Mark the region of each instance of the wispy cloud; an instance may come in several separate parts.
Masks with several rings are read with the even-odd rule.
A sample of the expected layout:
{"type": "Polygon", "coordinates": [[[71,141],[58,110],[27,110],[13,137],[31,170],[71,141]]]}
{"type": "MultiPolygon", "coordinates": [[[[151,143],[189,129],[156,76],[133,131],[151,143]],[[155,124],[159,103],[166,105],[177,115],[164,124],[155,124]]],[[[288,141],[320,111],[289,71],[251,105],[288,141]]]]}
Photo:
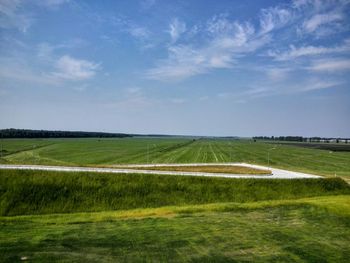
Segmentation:
{"type": "Polygon", "coordinates": [[[286,79],[289,77],[289,73],[293,70],[291,68],[275,67],[269,67],[265,69],[264,69],[267,74],[268,78],[273,81],[275,82],[282,81],[286,79]]]}
{"type": "Polygon", "coordinates": [[[317,14],[312,17],[304,22],[303,27],[304,28],[306,32],[310,33],[315,31],[324,25],[328,25],[333,23],[337,21],[339,21],[343,19],[343,15],[339,13],[326,13],[324,14],[317,14]]]}
{"type": "Polygon", "coordinates": [[[138,39],[144,39],[148,38],[150,34],[149,30],[144,27],[132,25],[130,25],[126,30],[134,37],[138,39]]]}
{"type": "MultiPolygon", "coordinates": [[[[303,28],[304,33],[315,34],[324,29],[332,27],[339,21],[344,18],[343,13],[347,5],[346,1],[339,0],[339,5],[326,1],[316,1],[306,0],[304,1],[295,1],[290,4],[285,4],[263,9],[258,13],[257,20],[255,24],[250,21],[240,21],[230,20],[226,14],[217,15],[207,21],[206,26],[199,27],[195,25],[189,28],[196,28],[196,35],[200,34],[201,42],[183,41],[181,45],[175,43],[180,35],[186,32],[186,23],[175,20],[171,23],[169,32],[172,38],[172,43],[168,48],[168,57],[157,62],[156,66],[147,71],[146,76],[151,79],[162,80],[181,80],[192,76],[209,72],[214,69],[225,68],[231,68],[238,64],[241,59],[250,55],[255,55],[258,50],[265,47],[275,37],[279,36],[280,31],[285,30],[283,38],[297,38],[297,29],[303,28]]],[[[304,45],[297,47],[292,43],[288,50],[281,51],[277,49],[268,51],[268,56],[273,57],[275,61],[284,61],[306,56],[345,52],[349,51],[349,41],[339,46],[331,47],[304,45]]],[[[282,76],[282,72],[270,72],[272,78],[276,79],[282,76]]]]}
{"type": "Polygon", "coordinates": [[[74,58],[68,55],[63,55],[65,56],[60,57],[57,62],[56,65],[57,71],[52,74],[55,76],[63,79],[76,81],[89,79],[95,76],[96,72],[99,68],[100,66],[90,61],[79,59],[74,58]]]}
{"type": "Polygon", "coordinates": [[[277,7],[272,7],[270,8],[264,9],[261,11],[260,20],[260,28],[261,34],[265,34],[277,28],[280,28],[284,26],[290,21],[292,17],[292,13],[288,9],[277,7]]]}
{"type": "Polygon", "coordinates": [[[21,83],[41,85],[58,85],[61,81],[60,79],[53,76],[45,72],[39,72],[31,68],[23,59],[15,57],[11,57],[7,58],[0,58],[0,78],[5,82],[8,80],[21,83]]]}
{"type": "Polygon", "coordinates": [[[153,47],[154,43],[151,41],[152,33],[147,27],[148,26],[141,25],[123,16],[119,16],[115,17],[112,17],[110,22],[116,27],[119,32],[125,33],[132,37],[139,45],[141,50],[147,49],[153,47]]]}
{"type": "Polygon", "coordinates": [[[306,34],[312,34],[318,37],[323,37],[334,33],[342,30],[342,22],[347,18],[346,14],[348,10],[350,2],[347,0],[295,0],[293,6],[299,11],[303,14],[303,22],[299,28],[299,32],[306,34]]]}
{"type": "Polygon", "coordinates": [[[177,40],[180,36],[182,34],[186,31],[186,25],[183,21],[182,23],[178,18],[174,18],[176,19],[173,19],[169,26],[169,33],[173,42],[176,42],[177,40]]]}
{"type": "Polygon", "coordinates": [[[0,3],[0,27],[6,29],[15,28],[23,32],[26,32],[27,30],[31,25],[33,21],[33,20],[32,16],[20,10],[22,9],[23,3],[21,0],[1,0],[0,3]]]}
{"type": "Polygon", "coordinates": [[[318,60],[314,60],[312,64],[308,69],[315,72],[336,72],[349,71],[350,69],[350,60],[348,59],[333,59],[329,60],[322,59],[318,60]]]}
{"type": "Polygon", "coordinates": [[[36,0],[32,1],[14,0],[0,0],[0,28],[10,29],[15,28],[20,31],[24,33],[29,29],[35,20],[35,15],[27,11],[25,7],[31,4],[33,4],[37,6],[41,6],[47,8],[56,8],[61,5],[70,1],[68,0],[36,0]]]}
{"type": "Polygon", "coordinates": [[[336,87],[344,83],[340,82],[341,81],[328,81],[316,79],[315,80],[311,80],[306,83],[301,87],[295,88],[296,91],[303,92],[307,92],[316,90],[320,90],[332,88],[336,87]]]}
{"type": "Polygon", "coordinates": [[[68,3],[71,1],[69,0],[35,0],[36,4],[39,5],[44,6],[50,8],[56,8],[63,4],[68,3]]]}
{"type": "Polygon", "coordinates": [[[350,39],[346,39],[343,44],[335,46],[330,47],[318,46],[310,46],[312,45],[306,46],[296,47],[292,44],[287,51],[282,52],[269,50],[267,54],[272,57],[276,60],[281,61],[292,60],[300,57],[311,56],[323,55],[327,54],[340,53],[349,52],[350,50],[350,39]]]}
{"type": "Polygon", "coordinates": [[[256,50],[267,43],[270,39],[266,36],[256,36],[254,27],[249,22],[241,23],[235,21],[231,21],[223,16],[216,16],[207,22],[206,32],[209,32],[210,36],[204,45],[196,46],[190,44],[186,45],[172,45],[168,47],[168,58],[164,60],[159,61],[157,66],[147,71],[146,76],[151,79],[167,81],[176,80],[181,80],[198,74],[202,74],[213,69],[225,68],[229,68],[233,67],[236,57],[241,56],[245,54],[256,50]]]}

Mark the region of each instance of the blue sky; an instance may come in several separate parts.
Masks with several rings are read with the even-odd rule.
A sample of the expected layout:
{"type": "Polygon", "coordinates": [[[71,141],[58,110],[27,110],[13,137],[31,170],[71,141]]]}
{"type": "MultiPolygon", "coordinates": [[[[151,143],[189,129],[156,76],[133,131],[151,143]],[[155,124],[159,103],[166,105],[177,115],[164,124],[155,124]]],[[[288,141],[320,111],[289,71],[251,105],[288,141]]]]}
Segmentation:
{"type": "Polygon", "coordinates": [[[98,131],[138,133],[156,133],[231,136],[276,135],[289,135],[350,137],[350,0],[242,1],[224,0],[212,1],[194,0],[168,1],[164,0],[106,1],[50,0],[0,0],[0,128],[21,128],[98,131]]]}

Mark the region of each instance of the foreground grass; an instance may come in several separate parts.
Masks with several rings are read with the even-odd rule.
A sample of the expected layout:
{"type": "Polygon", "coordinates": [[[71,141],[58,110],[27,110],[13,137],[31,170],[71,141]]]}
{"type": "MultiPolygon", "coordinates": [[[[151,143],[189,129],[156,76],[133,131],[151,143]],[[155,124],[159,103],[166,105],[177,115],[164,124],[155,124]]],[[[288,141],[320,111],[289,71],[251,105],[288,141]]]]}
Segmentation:
{"type": "Polygon", "coordinates": [[[278,200],[241,204],[229,203],[182,207],[166,207],[154,209],[144,209],[125,211],[76,214],[0,217],[1,230],[0,253],[3,262],[17,261],[24,257],[31,261],[42,262],[147,262],[264,262],[347,262],[350,255],[350,196],[325,196],[295,200],[278,200]]]}
{"type": "Polygon", "coordinates": [[[97,211],[130,209],[137,208],[157,207],[173,205],[181,205],[213,203],[222,202],[249,202],[262,200],[291,199],[314,196],[348,194],[350,193],[350,186],[339,178],[319,179],[297,179],[293,180],[259,179],[242,179],[174,176],[168,175],[118,174],[85,173],[13,170],[0,170],[0,215],[42,214],[97,211]]]}
{"type": "Polygon", "coordinates": [[[87,139],[40,139],[2,140],[4,155],[0,162],[5,163],[86,166],[108,166],[118,164],[167,163],[190,163],[243,162],[264,165],[268,165],[267,153],[270,152],[270,165],[274,167],[314,174],[329,176],[341,176],[350,181],[350,152],[335,152],[324,150],[305,148],[291,145],[254,142],[247,140],[198,140],[194,141],[181,138],[140,138],[106,139],[91,138],[87,139]]]}
{"type": "Polygon", "coordinates": [[[152,167],[148,166],[139,167],[141,166],[131,167],[124,167],[138,170],[145,170],[168,171],[191,172],[198,172],[217,173],[240,174],[249,174],[262,175],[271,174],[271,171],[267,170],[257,169],[248,167],[227,165],[228,166],[222,165],[208,165],[202,166],[199,165],[195,166],[150,166],[152,167]]]}

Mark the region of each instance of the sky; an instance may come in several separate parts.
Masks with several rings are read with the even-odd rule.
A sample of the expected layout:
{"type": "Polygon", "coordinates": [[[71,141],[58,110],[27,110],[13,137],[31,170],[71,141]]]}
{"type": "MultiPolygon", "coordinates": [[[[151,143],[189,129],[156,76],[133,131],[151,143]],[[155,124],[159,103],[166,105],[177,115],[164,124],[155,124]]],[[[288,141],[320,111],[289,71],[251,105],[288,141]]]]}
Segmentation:
{"type": "Polygon", "coordinates": [[[350,0],[239,1],[235,0],[130,0],[126,1],[30,0],[0,0],[0,128],[13,128],[118,132],[146,134],[162,134],[228,136],[291,135],[337,137],[350,137],[350,0]]]}

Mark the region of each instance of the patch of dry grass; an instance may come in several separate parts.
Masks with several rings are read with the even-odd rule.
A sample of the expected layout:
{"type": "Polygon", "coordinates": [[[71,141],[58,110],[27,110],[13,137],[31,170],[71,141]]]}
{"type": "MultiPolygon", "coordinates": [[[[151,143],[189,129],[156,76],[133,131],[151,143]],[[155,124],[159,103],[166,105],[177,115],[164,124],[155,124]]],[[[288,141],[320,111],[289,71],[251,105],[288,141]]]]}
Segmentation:
{"type": "Polygon", "coordinates": [[[167,171],[190,172],[197,172],[214,173],[237,174],[247,174],[262,175],[271,174],[271,171],[267,170],[258,169],[241,166],[223,165],[205,165],[201,166],[165,166],[139,167],[141,166],[135,167],[127,167],[127,168],[135,170],[148,170],[167,171]]]}

